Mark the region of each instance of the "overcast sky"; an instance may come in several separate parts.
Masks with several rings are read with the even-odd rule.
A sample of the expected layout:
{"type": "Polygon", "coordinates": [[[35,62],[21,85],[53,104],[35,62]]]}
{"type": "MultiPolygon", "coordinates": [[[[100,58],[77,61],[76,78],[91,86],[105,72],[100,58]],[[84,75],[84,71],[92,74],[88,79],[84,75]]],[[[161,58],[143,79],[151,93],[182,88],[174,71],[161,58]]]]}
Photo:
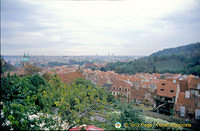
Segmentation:
{"type": "Polygon", "coordinates": [[[1,54],[6,55],[23,55],[23,53],[28,51],[30,55],[105,55],[113,53],[116,55],[134,55],[138,56],[149,55],[152,53],[165,48],[175,47],[200,41],[200,0],[117,0],[119,1],[112,0],[108,1],[104,0],[91,0],[87,1],[83,0],[76,1],[58,0],[1,0],[1,54]]]}

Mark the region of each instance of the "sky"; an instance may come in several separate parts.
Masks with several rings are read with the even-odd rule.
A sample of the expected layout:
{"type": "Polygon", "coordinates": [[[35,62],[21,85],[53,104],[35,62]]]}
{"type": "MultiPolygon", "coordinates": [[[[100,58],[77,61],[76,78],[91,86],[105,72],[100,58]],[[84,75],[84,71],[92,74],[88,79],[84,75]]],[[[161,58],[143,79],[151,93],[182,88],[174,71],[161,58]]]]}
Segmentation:
{"type": "Polygon", "coordinates": [[[67,55],[71,56],[90,55],[106,55],[114,53],[116,55],[146,56],[163,49],[168,48],[195,43],[200,41],[200,0],[1,0],[1,55],[23,55],[25,51],[32,55],[49,55],[56,56],[67,55]]]}

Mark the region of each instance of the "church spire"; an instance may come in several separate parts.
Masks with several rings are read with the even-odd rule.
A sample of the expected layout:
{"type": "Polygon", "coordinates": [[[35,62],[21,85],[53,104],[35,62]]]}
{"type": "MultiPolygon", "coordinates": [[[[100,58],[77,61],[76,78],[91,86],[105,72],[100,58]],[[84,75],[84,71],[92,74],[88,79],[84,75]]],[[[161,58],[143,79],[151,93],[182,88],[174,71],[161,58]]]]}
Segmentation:
{"type": "Polygon", "coordinates": [[[28,51],[27,54],[27,58],[30,58],[29,53],[28,51]]]}
{"type": "Polygon", "coordinates": [[[24,54],[23,58],[27,57],[26,56],[25,51],[24,54]]]}

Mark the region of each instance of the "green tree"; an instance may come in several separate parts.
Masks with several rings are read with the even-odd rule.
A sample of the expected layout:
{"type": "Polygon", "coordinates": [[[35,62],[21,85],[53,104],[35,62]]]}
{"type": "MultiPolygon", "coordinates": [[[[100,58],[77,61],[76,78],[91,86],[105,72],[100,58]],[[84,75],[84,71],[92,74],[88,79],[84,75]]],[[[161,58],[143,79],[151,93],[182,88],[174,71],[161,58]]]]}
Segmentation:
{"type": "Polygon", "coordinates": [[[154,64],[153,69],[153,73],[156,73],[156,66],[154,64]]]}
{"type": "Polygon", "coordinates": [[[38,67],[33,65],[29,65],[24,68],[25,74],[26,75],[32,75],[36,74],[42,70],[38,67]]]}
{"type": "Polygon", "coordinates": [[[115,68],[115,72],[118,73],[122,73],[122,70],[120,66],[116,66],[115,68]]]}
{"type": "MultiPolygon", "coordinates": [[[[134,109],[132,103],[126,103],[122,104],[121,102],[117,100],[117,102],[116,100],[114,104],[113,102],[114,109],[118,109],[118,112],[116,113],[110,113],[109,116],[109,120],[107,122],[106,129],[111,130],[116,130],[116,127],[115,129],[114,125],[116,122],[120,122],[122,125],[120,129],[121,130],[127,129],[130,130],[138,129],[131,126],[131,123],[135,123],[136,125],[136,123],[141,124],[143,121],[144,123],[143,115],[141,111],[142,110],[134,109]],[[111,125],[112,123],[112,127],[111,125]]],[[[138,128],[141,129],[143,128],[138,128]]]]}
{"type": "Polygon", "coordinates": [[[40,109],[41,108],[37,105],[35,103],[37,99],[37,88],[33,85],[31,83],[26,77],[22,78],[19,77],[15,75],[11,76],[8,73],[7,77],[2,77],[1,85],[2,99],[1,101],[3,102],[3,118],[1,118],[3,124],[4,123],[10,122],[10,124],[6,126],[8,127],[6,128],[21,129],[31,129],[31,124],[35,122],[29,120],[28,114],[33,114],[39,111],[40,109]]]}
{"type": "Polygon", "coordinates": [[[100,70],[100,71],[105,72],[106,70],[106,68],[105,67],[101,67],[100,70]]]}
{"type": "Polygon", "coordinates": [[[1,61],[1,71],[0,69],[1,73],[2,74],[6,73],[4,72],[12,71],[16,70],[16,67],[8,63],[2,58],[0,58],[1,59],[0,63],[1,61]]]}

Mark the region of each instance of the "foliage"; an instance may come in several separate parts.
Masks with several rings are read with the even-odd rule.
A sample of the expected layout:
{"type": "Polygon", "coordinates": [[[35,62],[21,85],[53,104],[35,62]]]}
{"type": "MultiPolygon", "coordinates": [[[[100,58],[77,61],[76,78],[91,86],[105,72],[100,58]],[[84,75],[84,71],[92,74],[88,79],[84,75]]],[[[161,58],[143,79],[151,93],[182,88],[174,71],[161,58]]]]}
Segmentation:
{"type": "Polygon", "coordinates": [[[26,75],[32,75],[36,74],[42,70],[38,67],[33,65],[27,65],[29,66],[25,66],[24,70],[26,75]]]}
{"type": "Polygon", "coordinates": [[[16,69],[16,67],[8,63],[2,58],[1,59],[1,74],[3,74],[7,71],[12,71],[16,69]]]}
{"type": "MultiPolygon", "coordinates": [[[[70,59],[69,62],[48,62],[48,65],[52,67],[54,66],[58,66],[69,65],[77,64],[78,65],[84,65],[86,63],[91,63],[87,60],[78,61],[76,60],[70,59]]],[[[43,66],[44,66],[44,65],[43,64],[43,66]]]]}
{"type": "Polygon", "coordinates": [[[175,48],[165,49],[162,51],[157,52],[147,57],[144,57],[137,60],[128,62],[124,62],[108,63],[107,66],[106,71],[109,70],[113,70],[117,73],[123,73],[134,74],[139,72],[152,73],[157,73],[155,72],[162,73],[177,73],[188,74],[192,74],[200,76],[200,43],[194,43],[196,44],[192,44],[175,48]]]}
{"type": "Polygon", "coordinates": [[[51,74],[45,73],[41,76],[47,81],[51,80],[51,74]]]}
{"type": "Polygon", "coordinates": [[[71,84],[72,85],[67,85],[61,82],[57,75],[48,75],[49,82],[41,76],[37,74],[20,77],[16,75],[10,76],[9,73],[6,77],[2,77],[1,84],[1,91],[2,95],[1,102],[3,103],[2,110],[3,114],[1,118],[1,124],[2,128],[7,129],[18,129],[22,130],[37,129],[63,129],[63,124],[65,123],[64,129],[68,129],[76,125],[87,124],[91,124],[91,116],[93,116],[95,112],[104,111],[105,107],[109,107],[114,100],[114,97],[109,93],[104,91],[103,87],[97,87],[89,81],[82,79],[78,79],[71,84]],[[59,121],[54,119],[54,116],[58,117],[59,121]],[[38,113],[42,114],[44,115],[38,115],[38,113]]]}
{"type": "Polygon", "coordinates": [[[170,48],[162,50],[152,54],[151,56],[170,56],[171,54],[175,56],[177,55],[182,56],[187,55],[192,53],[192,55],[197,55],[200,48],[200,42],[196,42],[198,43],[195,43],[187,45],[174,48],[170,48]]]}
{"type": "MultiPolygon", "coordinates": [[[[132,123],[137,123],[139,124],[145,121],[144,120],[141,110],[135,109],[133,107],[132,103],[126,103],[122,104],[120,101],[116,100],[113,104],[113,106],[112,108],[116,110],[109,113],[107,121],[105,125],[104,126],[106,130],[116,130],[115,126],[114,126],[116,122],[120,122],[122,126],[121,126],[120,130],[129,130],[138,129],[131,126],[132,123]]],[[[101,125],[103,124],[98,124],[101,125]]],[[[138,128],[141,129],[143,128],[138,128]]]]}
{"type": "Polygon", "coordinates": [[[109,104],[107,100],[107,96],[103,93],[104,91],[95,87],[90,81],[87,81],[82,79],[78,79],[71,85],[63,85],[63,84],[59,82],[55,82],[56,80],[57,79],[53,79],[48,82],[52,84],[47,88],[45,92],[43,90],[43,94],[41,98],[43,104],[46,111],[51,112],[51,107],[59,108],[58,112],[59,116],[60,116],[70,124],[69,126],[71,127],[78,124],[87,124],[87,123],[90,119],[91,115],[91,111],[99,110],[104,109],[104,107],[108,104],[109,104]]]}
{"type": "Polygon", "coordinates": [[[51,67],[56,66],[60,66],[67,65],[67,63],[59,62],[48,62],[48,65],[51,67]]]}
{"type": "Polygon", "coordinates": [[[70,65],[74,64],[83,65],[87,63],[90,63],[90,61],[86,60],[78,60],[80,61],[71,59],[69,60],[69,64],[72,64],[70,65]]]}
{"type": "Polygon", "coordinates": [[[101,71],[105,72],[106,71],[105,67],[101,67],[100,70],[101,71]]]}
{"type": "MultiPolygon", "coordinates": [[[[33,85],[33,81],[30,79],[34,79],[40,81],[41,81],[42,77],[35,76],[31,77],[27,77],[21,78],[16,75],[10,76],[8,73],[7,77],[2,77],[1,82],[1,89],[2,97],[1,102],[3,102],[3,118],[1,118],[2,123],[10,122],[9,123],[11,124],[7,124],[8,129],[9,128],[20,129],[32,129],[30,125],[34,123],[34,121],[30,121],[28,115],[30,114],[34,114],[42,109],[41,108],[40,104],[36,101],[38,101],[38,97],[39,91],[38,92],[39,85],[35,86],[33,85]],[[37,79],[34,78],[38,77],[37,78],[37,79]]],[[[46,82],[42,83],[39,82],[41,86],[47,84],[45,83],[46,82]]]]}

